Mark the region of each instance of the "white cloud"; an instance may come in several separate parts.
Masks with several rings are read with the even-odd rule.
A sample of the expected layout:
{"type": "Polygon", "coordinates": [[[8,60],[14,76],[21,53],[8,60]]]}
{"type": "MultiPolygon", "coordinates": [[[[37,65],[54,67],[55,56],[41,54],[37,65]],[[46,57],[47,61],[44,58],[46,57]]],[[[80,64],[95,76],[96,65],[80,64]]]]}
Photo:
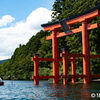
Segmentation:
{"type": "Polygon", "coordinates": [[[6,58],[10,57],[13,53],[15,49],[15,48],[19,46],[19,44],[26,44],[30,38],[42,29],[41,26],[41,24],[46,23],[51,20],[51,10],[49,10],[45,8],[39,8],[37,9],[30,14],[26,19],[27,20],[23,22],[23,21],[18,22],[14,24],[14,25],[7,28],[1,28],[0,31],[0,59],[6,58]]]}
{"type": "Polygon", "coordinates": [[[15,18],[13,18],[13,17],[9,15],[4,15],[6,16],[2,16],[2,18],[0,20],[0,26],[5,26],[15,20],[15,18]]]}

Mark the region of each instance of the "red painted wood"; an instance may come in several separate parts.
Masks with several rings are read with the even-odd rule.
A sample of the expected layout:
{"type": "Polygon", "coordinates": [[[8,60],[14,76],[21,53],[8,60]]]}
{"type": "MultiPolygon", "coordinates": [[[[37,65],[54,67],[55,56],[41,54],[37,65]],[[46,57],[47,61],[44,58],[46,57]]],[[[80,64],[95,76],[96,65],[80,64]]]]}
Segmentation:
{"type": "Polygon", "coordinates": [[[65,50],[62,51],[62,55],[63,67],[63,76],[67,78],[65,78],[63,78],[63,85],[69,84],[68,83],[68,77],[67,77],[68,75],[69,66],[68,65],[68,52],[65,50]]]}
{"type": "Polygon", "coordinates": [[[90,55],[90,58],[100,58],[100,55],[90,55]]]}
{"type": "Polygon", "coordinates": [[[84,55],[82,54],[68,54],[69,57],[78,57],[76,58],[84,57],[84,55]]]}
{"type": "MultiPolygon", "coordinates": [[[[94,18],[100,15],[100,13],[99,9],[97,10],[96,10],[87,14],[80,16],[76,18],[70,20],[66,22],[68,25],[69,25],[82,22],[85,20],[83,19],[88,19],[89,20],[94,18]]],[[[49,27],[44,27],[44,30],[47,31],[52,31],[56,28],[61,28],[61,25],[59,24],[54,24],[56,25],[47,26],[49,27]]]]}
{"type": "Polygon", "coordinates": [[[90,83],[92,77],[93,78],[100,78],[100,75],[91,75],[90,70],[90,58],[100,58],[100,55],[90,55],[89,40],[89,34],[88,30],[90,30],[98,27],[98,24],[97,23],[93,24],[88,23],[86,22],[98,16],[100,16],[100,10],[99,9],[92,12],[81,16],[70,20],[66,22],[70,27],[70,29],[71,29],[71,25],[73,24],[82,22],[82,26],[79,27],[79,28],[71,30],[72,31],[67,34],[66,34],[63,32],[59,33],[58,30],[59,29],[61,28],[61,25],[59,24],[52,25],[47,27],[44,27],[44,30],[52,31],[52,34],[49,36],[45,38],[48,40],[52,39],[53,57],[54,58],[38,58],[38,55],[35,55],[32,59],[34,62],[34,76],[32,76],[32,79],[34,79],[34,84],[37,85],[39,84],[39,79],[46,79],[53,78],[53,82],[54,84],[58,84],[59,82],[59,78],[63,78],[63,84],[66,84],[66,80],[69,78],[72,78],[72,83],[75,83],[76,78],[84,78],[84,82],[85,84],[90,83]],[[81,32],[82,30],[82,42],[83,54],[69,54],[65,51],[63,51],[62,55],[62,59],[59,59],[58,42],[58,38],[61,37],[73,34],[74,33],[76,33],[81,32]],[[39,67],[38,65],[39,61],[53,61],[53,76],[39,76],[39,67]],[[80,58],[81,56],[83,59],[83,75],[77,75],[75,71],[76,68],[75,63],[77,61],[76,58],[80,58]],[[63,63],[63,76],[59,76],[59,61],[62,61],[63,63]],[[68,62],[71,61],[72,69],[72,75],[68,75],[68,62]],[[69,57],[72,57],[70,60],[69,57]]]}
{"type": "MultiPolygon", "coordinates": [[[[75,74],[77,75],[69,75],[66,77],[64,75],[64,78],[68,78],[72,79],[71,78],[79,79],[77,78],[84,78],[86,76],[84,75],[79,75],[75,74]]],[[[59,78],[63,78],[62,76],[59,76],[59,78]]]]}
{"type": "Polygon", "coordinates": [[[53,60],[54,58],[53,65],[53,74],[54,78],[53,83],[55,84],[59,84],[59,66],[58,53],[59,55],[58,46],[58,38],[56,37],[58,29],[54,29],[56,30],[53,30],[52,35],[52,41],[53,55],[53,60]]]}
{"type": "MultiPolygon", "coordinates": [[[[67,33],[67,34],[64,32],[58,33],[57,36],[58,37],[68,36],[69,35],[81,32],[82,30],[82,26],[79,27],[79,28],[71,30],[72,32],[67,33]]],[[[98,23],[94,23],[96,24],[89,24],[87,25],[87,29],[90,30],[96,28],[98,28],[98,23]]],[[[51,35],[46,37],[46,40],[48,40],[52,39],[52,33],[51,35]]]]}
{"type": "Polygon", "coordinates": [[[75,79],[80,78],[84,78],[86,76],[84,75],[69,75],[69,78],[77,78],[75,79]]]}
{"type": "Polygon", "coordinates": [[[82,41],[83,53],[84,57],[83,58],[83,74],[87,76],[84,78],[84,82],[85,84],[90,83],[90,53],[89,40],[89,33],[87,29],[87,23],[88,22],[84,21],[82,23],[82,41]]]}
{"type": "MultiPolygon", "coordinates": [[[[68,59],[68,61],[72,62],[74,60],[72,59],[68,59]]],[[[62,59],[57,59],[60,61],[62,61],[62,59]]],[[[75,59],[75,61],[76,61],[76,60],[75,59]]]]}
{"type": "Polygon", "coordinates": [[[91,78],[100,78],[100,74],[93,74],[95,75],[91,75],[91,78]]]}
{"type": "Polygon", "coordinates": [[[54,76],[39,76],[39,79],[47,79],[54,78],[54,76]]]}
{"type": "MultiPolygon", "coordinates": [[[[73,61],[71,63],[71,67],[72,75],[76,76],[74,75],[76,75],[76,61],[75,57],[72,57],[73,61]]],[[[76,77],[72,78],[72,83],[74,84],[76,80],[76,78],[74,78],[76,77]]]]}
{"type": "Polygon", "coordinates": [[[39,61],[54,61],[54,59],[52,58],[39,58],[39,61]]]}
{"type": "Polygon", "coordinates": [[[35,78],[34,79],[34,84],[37,85],[39,84],[39,72],[38,59],[38,55],[34,55],[35,60],[34,61],[34,74],[35,78]]]}

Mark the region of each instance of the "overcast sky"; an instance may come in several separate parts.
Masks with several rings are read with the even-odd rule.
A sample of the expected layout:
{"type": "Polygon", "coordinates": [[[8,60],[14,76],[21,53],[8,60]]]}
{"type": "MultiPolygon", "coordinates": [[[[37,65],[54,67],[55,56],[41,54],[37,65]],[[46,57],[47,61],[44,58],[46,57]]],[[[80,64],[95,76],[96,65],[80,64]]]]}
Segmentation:
{"type": "Polygon", "coordinates": [[[34,35],[39,31],[42,29],[41,26],[41,24],[46,23],[51,20],[51,12],[52,6],[54,2],[54,0],[0,0],[0,60],[7,59],[11,57],[14,51],[19,45],[20,44],[26,44],[30,38],[34,35]]]}

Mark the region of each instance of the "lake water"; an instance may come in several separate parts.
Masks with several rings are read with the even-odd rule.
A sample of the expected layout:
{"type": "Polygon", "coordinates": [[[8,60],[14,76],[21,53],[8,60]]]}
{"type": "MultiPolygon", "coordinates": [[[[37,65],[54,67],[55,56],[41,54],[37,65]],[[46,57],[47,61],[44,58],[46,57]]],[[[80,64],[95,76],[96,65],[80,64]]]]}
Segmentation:
{"type": "Polygon", "coordinates": [[[40,81],[40,84],[37,86],[35,86],[33,81],[5,81],[4,80],[5,84],[4,86],[0,86],[0,100],[91,100],[89,99],[94,100],[100,100],[100,83],[93,83],[86,85],[81,84],[81,83],[73,85],[69,85],[63,86],[62,84],[58,85],[54,85],[51,83],[47,81],[40,81]]]}

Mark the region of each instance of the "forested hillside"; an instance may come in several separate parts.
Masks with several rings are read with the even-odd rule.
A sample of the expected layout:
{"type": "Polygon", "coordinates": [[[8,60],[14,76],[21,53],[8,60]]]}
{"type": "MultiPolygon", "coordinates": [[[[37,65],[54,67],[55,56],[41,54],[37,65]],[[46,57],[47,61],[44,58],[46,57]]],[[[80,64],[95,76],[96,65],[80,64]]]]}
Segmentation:
{"type": "MultiPolygon", "coordinates": [[[[47,58],[52,57],[52,40],[46,41],[45,37],[50,34],[52,33],[48,32],[45,32],[42,30],[39,32],[34,36],[32,36],[32,37],[26,45],[19,45],[19,48],[16,48],[13,55],[12,56],[7,62],[5,62],[1,65],[0,66],[0,77],[2,77],[4,79],[31,79],[31,75],[32,77],[34,67],[32,62],[31,57],[33,57],[33,53],[39,53],[39,57],[42,57],[47,58]]],[[[55,21],[60,20],[84,11],[96,6],[100,4],[100,1],[98,0],[55,0],[55,2],[52,10],[54,11],[52,14],[52,21],[55,21]]],[[[61,48],[66,47],[67,47],[69,52],[72,53],[82,53],[82,46],[81,33],[79,33],[73,35],[61,38],[59,38],[59,53],[61,52],[61,48]]],[[[100,54],[100,28],[89,31],[91,32],[90,33],[90,46],[91,54],[100,54]]],[[[52,74],[52,63],[50,62],[41,62],[39,63],[40,71],[40,75],[48,75],[52,74]]],[[[96,74],[99,73],[100,75],[100,60],[98,59],[91,59],[91,72],[96,74]]],[[[82,73],[82,59],[79,59],[77,63],[77,73],[82,73]]],[[[96,17],[91,23],[97,22],[100,23],[100,17],[96,17]]],[[[60,75],[62,72],[62,65],[60,62],[60,75]]],[[[72,28],[77,26],[77,24],[72,27],[72,28]]]]}

